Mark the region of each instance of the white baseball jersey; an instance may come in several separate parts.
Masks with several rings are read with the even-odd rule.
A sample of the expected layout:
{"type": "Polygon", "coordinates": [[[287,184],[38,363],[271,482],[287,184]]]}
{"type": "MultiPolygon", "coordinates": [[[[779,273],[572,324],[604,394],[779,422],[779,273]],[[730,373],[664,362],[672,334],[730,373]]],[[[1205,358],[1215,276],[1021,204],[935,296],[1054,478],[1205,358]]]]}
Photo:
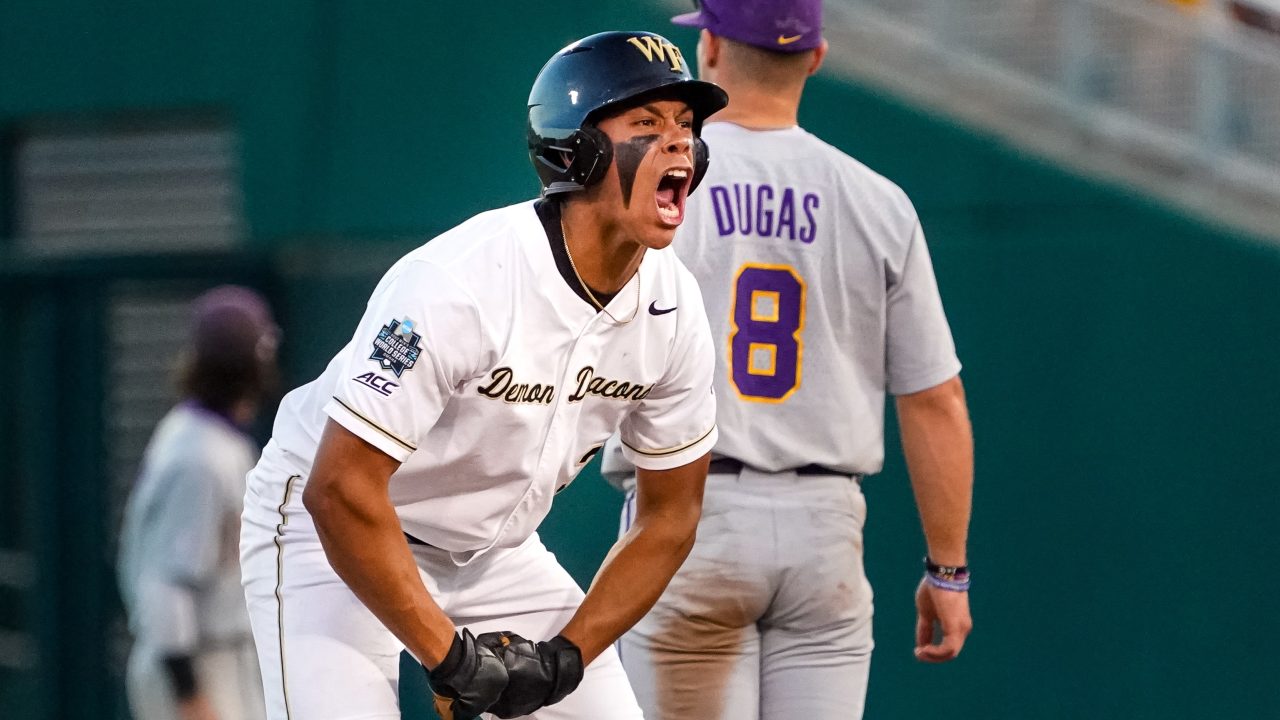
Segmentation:
{"type": "Polygon", "coordinates": [[[762,470],[775,471],[815,464],[849,473],[874,474],[882,468],[885,393],[906,394],[930,388],[958,374],[960,367],[943,310],[921,226],[909,199],[896,185],[799,127],[773,131],[752,131],[730,123],[713,122],[703,129],[714,160],[700,190],[691,199],[674,248],[700,282],[716,345],[720,439],[714,451],[762,470]]]}
{"type": "Polygon", "coordinates": [[[246,473],[252,468],[259,452],[251,439],[224,418],[189,402],[173,408],[158,425],[145,451],[140,474],[127,503],[122,534],[119,567],[121,591],[135,641],[159,654],[194,654],[210,646],[226,645],[230,641],[247,641],[250,633],[240,574],[238,542],[246,473]]]}
{"type": "MultiPolygon", "coordinates": [[[[324,424],[330,418],[403,464],[391,478],[390,495],[405,532],[452,555],[462,565],[489,548],[520,546],[548,513],[554,493],[565,487],[619,427],[628,458],[641,468],[666,469],[686,464],[709,451],[717,438],[712,380],[714,357],[702,297],[694,280],[671,250],[647,251],[637,273],[600,313],[581,299],[558,270],[546,234],[531,202],[480,214],[400,259],[377,285],[353,337],[318,379],[290,393],[282,402],[264,459],[294,467],[305,482],[324,424]]],[[[263,497],[282,497],[285,489],[256,487],[252,476],[249,491],[263,497]]]]}

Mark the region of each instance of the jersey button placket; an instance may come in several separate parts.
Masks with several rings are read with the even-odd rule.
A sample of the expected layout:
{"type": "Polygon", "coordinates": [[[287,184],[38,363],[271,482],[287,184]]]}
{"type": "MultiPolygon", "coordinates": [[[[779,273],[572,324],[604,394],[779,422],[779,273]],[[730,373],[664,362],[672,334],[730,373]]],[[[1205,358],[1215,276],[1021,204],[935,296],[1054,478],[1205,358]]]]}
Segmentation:
{"type": "Polygon", "coordinates": [[[597,349],[599,340],[595,333],[598,329],[601,315],[598,314],[585,324],[570,350],[561,381],[561,390],[558,394],[554,413],[546,439],[544,452],[538,466],[539,478],[549,477],[554,480],[548,487],[538,489],[552,494],[561,481],[560,474],[565,464],[565,456],[573,449],[564,445],[565,439],[576,437],[577,421],[583,410],[582,401],[570,402],[570,398],[577,389],[578,373],[586,366],[593,365],[598,353],[597,349]]]}

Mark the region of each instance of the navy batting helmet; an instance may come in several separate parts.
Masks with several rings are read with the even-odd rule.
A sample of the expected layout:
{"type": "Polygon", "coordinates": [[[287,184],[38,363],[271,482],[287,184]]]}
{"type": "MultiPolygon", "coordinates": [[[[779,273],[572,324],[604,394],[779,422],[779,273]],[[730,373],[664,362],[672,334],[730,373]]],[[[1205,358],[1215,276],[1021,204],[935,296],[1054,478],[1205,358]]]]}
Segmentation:
{"type": "Polygon", "coordinates": [[[544,196],[581,190],[604,177],[612,158],[612,142],[594,125],[604,115],[654,99],[677,99],[686,102],[694,113],[694,172],[691,189],[695,188],[706,171],[710,155],[699,137],[703,120],[727,105],[727,94],[715,84],[694,80],[679,49],[667,39],[650,32],[603,32],[575,42],[555,54],[538,73],[528,100],[528,142],[531,159],[542,184],[544,196]]]}

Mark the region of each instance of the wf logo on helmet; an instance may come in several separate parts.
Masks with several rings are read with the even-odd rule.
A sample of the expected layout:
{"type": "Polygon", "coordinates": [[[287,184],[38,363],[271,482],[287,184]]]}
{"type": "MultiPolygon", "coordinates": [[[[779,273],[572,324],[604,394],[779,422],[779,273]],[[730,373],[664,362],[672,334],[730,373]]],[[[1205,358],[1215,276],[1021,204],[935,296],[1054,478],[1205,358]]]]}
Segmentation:
{"type": "Polygon", "coordinates": [[[651,36],[644,36],[640,37],[631,37],[627,41],[638,49],[650,63],[656,61],[669,62],[673,72],[682,72],[684,68],[684,61],[680,50],[673,44],[660,38],[651,36]]]}

